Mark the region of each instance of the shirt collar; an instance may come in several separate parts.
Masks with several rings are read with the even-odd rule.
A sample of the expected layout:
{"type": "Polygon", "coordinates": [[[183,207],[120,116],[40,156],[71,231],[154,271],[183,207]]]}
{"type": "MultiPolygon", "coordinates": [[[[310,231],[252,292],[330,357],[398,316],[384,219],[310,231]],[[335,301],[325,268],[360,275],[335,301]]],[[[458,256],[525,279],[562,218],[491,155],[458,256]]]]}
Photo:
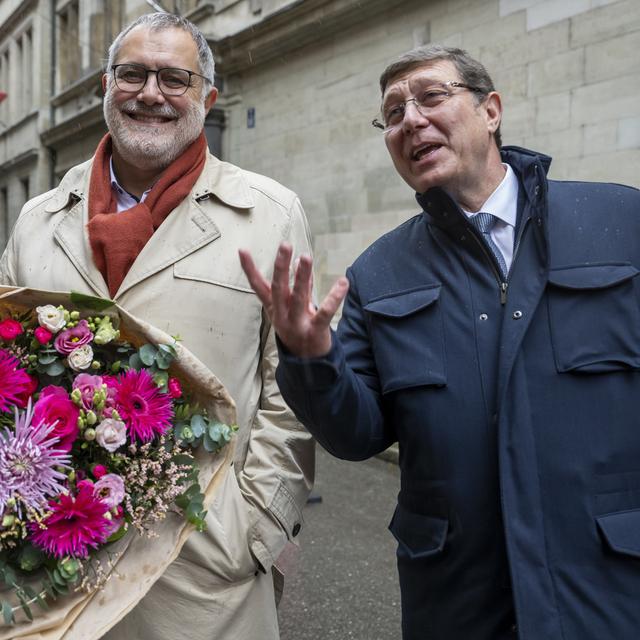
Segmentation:
{"type": "MultiPolygon", "coordinates": [[[[515,227],[517,218],[518,186],[518,180],[513,170],[509,164],[502,163],[506,170],[504,177],[500,183],[481,207],[479,211],[491,214],[505,223],[515,227]]],[[[464,210],[465,215],[468,217],[475,214],[464,210]]]]}
{"type": "Polygon", "coordinates": [[[113,156],[111,156],[109,162],[111,186],[115,194],[118,207],[118,212],[128,209],[145,200],[150,190],[150,188],[144,192],[139,200],[126,191],[119,183],[115,174],[113,163],[113,156]]]}

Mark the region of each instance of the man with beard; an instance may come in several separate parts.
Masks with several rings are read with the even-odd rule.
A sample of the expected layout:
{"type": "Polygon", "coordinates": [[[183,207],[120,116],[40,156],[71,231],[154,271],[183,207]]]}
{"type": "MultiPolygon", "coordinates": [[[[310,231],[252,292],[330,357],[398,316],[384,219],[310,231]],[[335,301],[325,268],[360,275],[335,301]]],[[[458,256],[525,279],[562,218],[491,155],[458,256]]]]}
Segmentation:
{"type": "Polygon", "coordinates": [[[416,193],[421,212],[374,243],[352,265],[317,310],[311,303],[311,259],[302,256],[291,291],[289,287],[290,245],[279,251],[272,282],[262,277],[245,251],[241,257],[250,281],[264,303],[283,346],[277,377],[286,400],[323,446],[339,457],[361,460],[398,441],[402,485],[390,528],[397,540],[404,640],[631,640],[640,632],[640,309],[640,193],[623,185],[556,181],[546,178],[551,159],[541,153],[500,145],[502,103],[485,68],[461,49],[432,46],[412,50],[390,64],[382,75],[380,129],[396,170],[416,193]],[[330,320],[344,298],[344,309],[336,335],[330,329],[330,320]]]}
{"type": "Polygon", "coordinates": [[[219,377],[237,403],[236,460],[207,515],[207,532],[192,534],[177,559],[133,611],[105,636],[114,640],[157,639],[275,640],[278,634],[272,567],[286,543],[301,531],[301,511],[312,482],[314,463],[313,441],[282,400],[274,378],[277,356],[273,330],[237,261],[237,247],[249,245],[265,270],[272,261],[283,238],[300,251],[309,252],[309,233],[297,195],[269,179],[220,161],[208,153],[203,128],[205,116],[217,98],[213,84],[214,62],[205,38],[190,22],[169,14],[144,15],[120,33],[110,47],[107,70],[103,78],[105,119],[109,130],[91,160],[71,169],[55,189],[28,202],[21,212],[0,265],[1,283],[50,290],[71,290],[112,298],[130,312],[175,335],[219,377]]]}

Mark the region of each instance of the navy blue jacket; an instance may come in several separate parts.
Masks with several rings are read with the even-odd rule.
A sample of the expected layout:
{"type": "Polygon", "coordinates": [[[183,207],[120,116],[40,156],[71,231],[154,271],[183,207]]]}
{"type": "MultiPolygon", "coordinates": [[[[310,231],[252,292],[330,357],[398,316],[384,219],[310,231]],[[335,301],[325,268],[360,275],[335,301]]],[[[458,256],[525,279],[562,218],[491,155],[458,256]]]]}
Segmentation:
{"type": "Polygon", "coordinates": [[[347,271],[351,286],[331,353],[325,358],[304,362],[282,352],[278,378],[283,394],[298,416],[328,451],[344,459],[364,459],[399,441],[401,488],[390,528],[397,539],[404,640],[499,640],[517,635],[522,640],[637,640],[640,636],[640,283],[640,192],[625,185],[547,181],[548,157],[513,147],[503,149],[503,160],[511,165],[520,181],[516,255],[506,283],[502,282],[494,260],[455,203],[442,190],[432,189],[417,198],[424,211],[372,244],[347,271]]]}

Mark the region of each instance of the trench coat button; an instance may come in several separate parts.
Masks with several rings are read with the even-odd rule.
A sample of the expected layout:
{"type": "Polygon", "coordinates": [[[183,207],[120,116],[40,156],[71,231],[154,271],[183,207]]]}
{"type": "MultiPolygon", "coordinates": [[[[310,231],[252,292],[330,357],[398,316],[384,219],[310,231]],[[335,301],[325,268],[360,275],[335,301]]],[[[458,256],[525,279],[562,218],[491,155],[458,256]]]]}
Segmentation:
{"type": "Polygon", "coordinates": [[[517,320],[518,319],[522,318],[523,314],[521,310],[517,310],[513,312],[513,319],[517,320]]]}
{"type": "Polygon", "coordinates": [[[488,320],[488,314],[485,313],[481,313],[479,316],[479,320],[484,321],[488,320]]]}
{"type": "Polygon", "coordinates": [[[300,523],[297,523],[293,526],[292,531],[292,536],[295,537],[298,535],[301,529],[301,527],[300,523]]]}

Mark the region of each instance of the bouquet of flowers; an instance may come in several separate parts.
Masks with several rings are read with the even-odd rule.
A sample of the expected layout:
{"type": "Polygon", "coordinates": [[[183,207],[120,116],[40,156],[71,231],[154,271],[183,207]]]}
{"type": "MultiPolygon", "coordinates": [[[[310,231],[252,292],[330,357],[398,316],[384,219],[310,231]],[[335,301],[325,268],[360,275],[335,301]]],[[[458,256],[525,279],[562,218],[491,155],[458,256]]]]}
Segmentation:
{"type": "Polygon", "coordinates": [[[79,294],[66,294],[0,287],[0,607],[2,611],[0,639],[25,637],[37,632],[41,638],[99,637],[135,605],[175,557],[191,529],[204,529],[205,508],[232,456],[228,445],[236,426],[233,402],[212,373],[174,339],[127,313],[112,302],[79,294]],[[102,628],[98,629],[89,612],[101,606],[102,628]],[[108,577],[115,573],[121,584],[116,591],[108,577]],[[122,594],[122,582],[129,583],[128,593],[122,594]],[[99,591],[101,603],[94,602],[99,591]]]}

